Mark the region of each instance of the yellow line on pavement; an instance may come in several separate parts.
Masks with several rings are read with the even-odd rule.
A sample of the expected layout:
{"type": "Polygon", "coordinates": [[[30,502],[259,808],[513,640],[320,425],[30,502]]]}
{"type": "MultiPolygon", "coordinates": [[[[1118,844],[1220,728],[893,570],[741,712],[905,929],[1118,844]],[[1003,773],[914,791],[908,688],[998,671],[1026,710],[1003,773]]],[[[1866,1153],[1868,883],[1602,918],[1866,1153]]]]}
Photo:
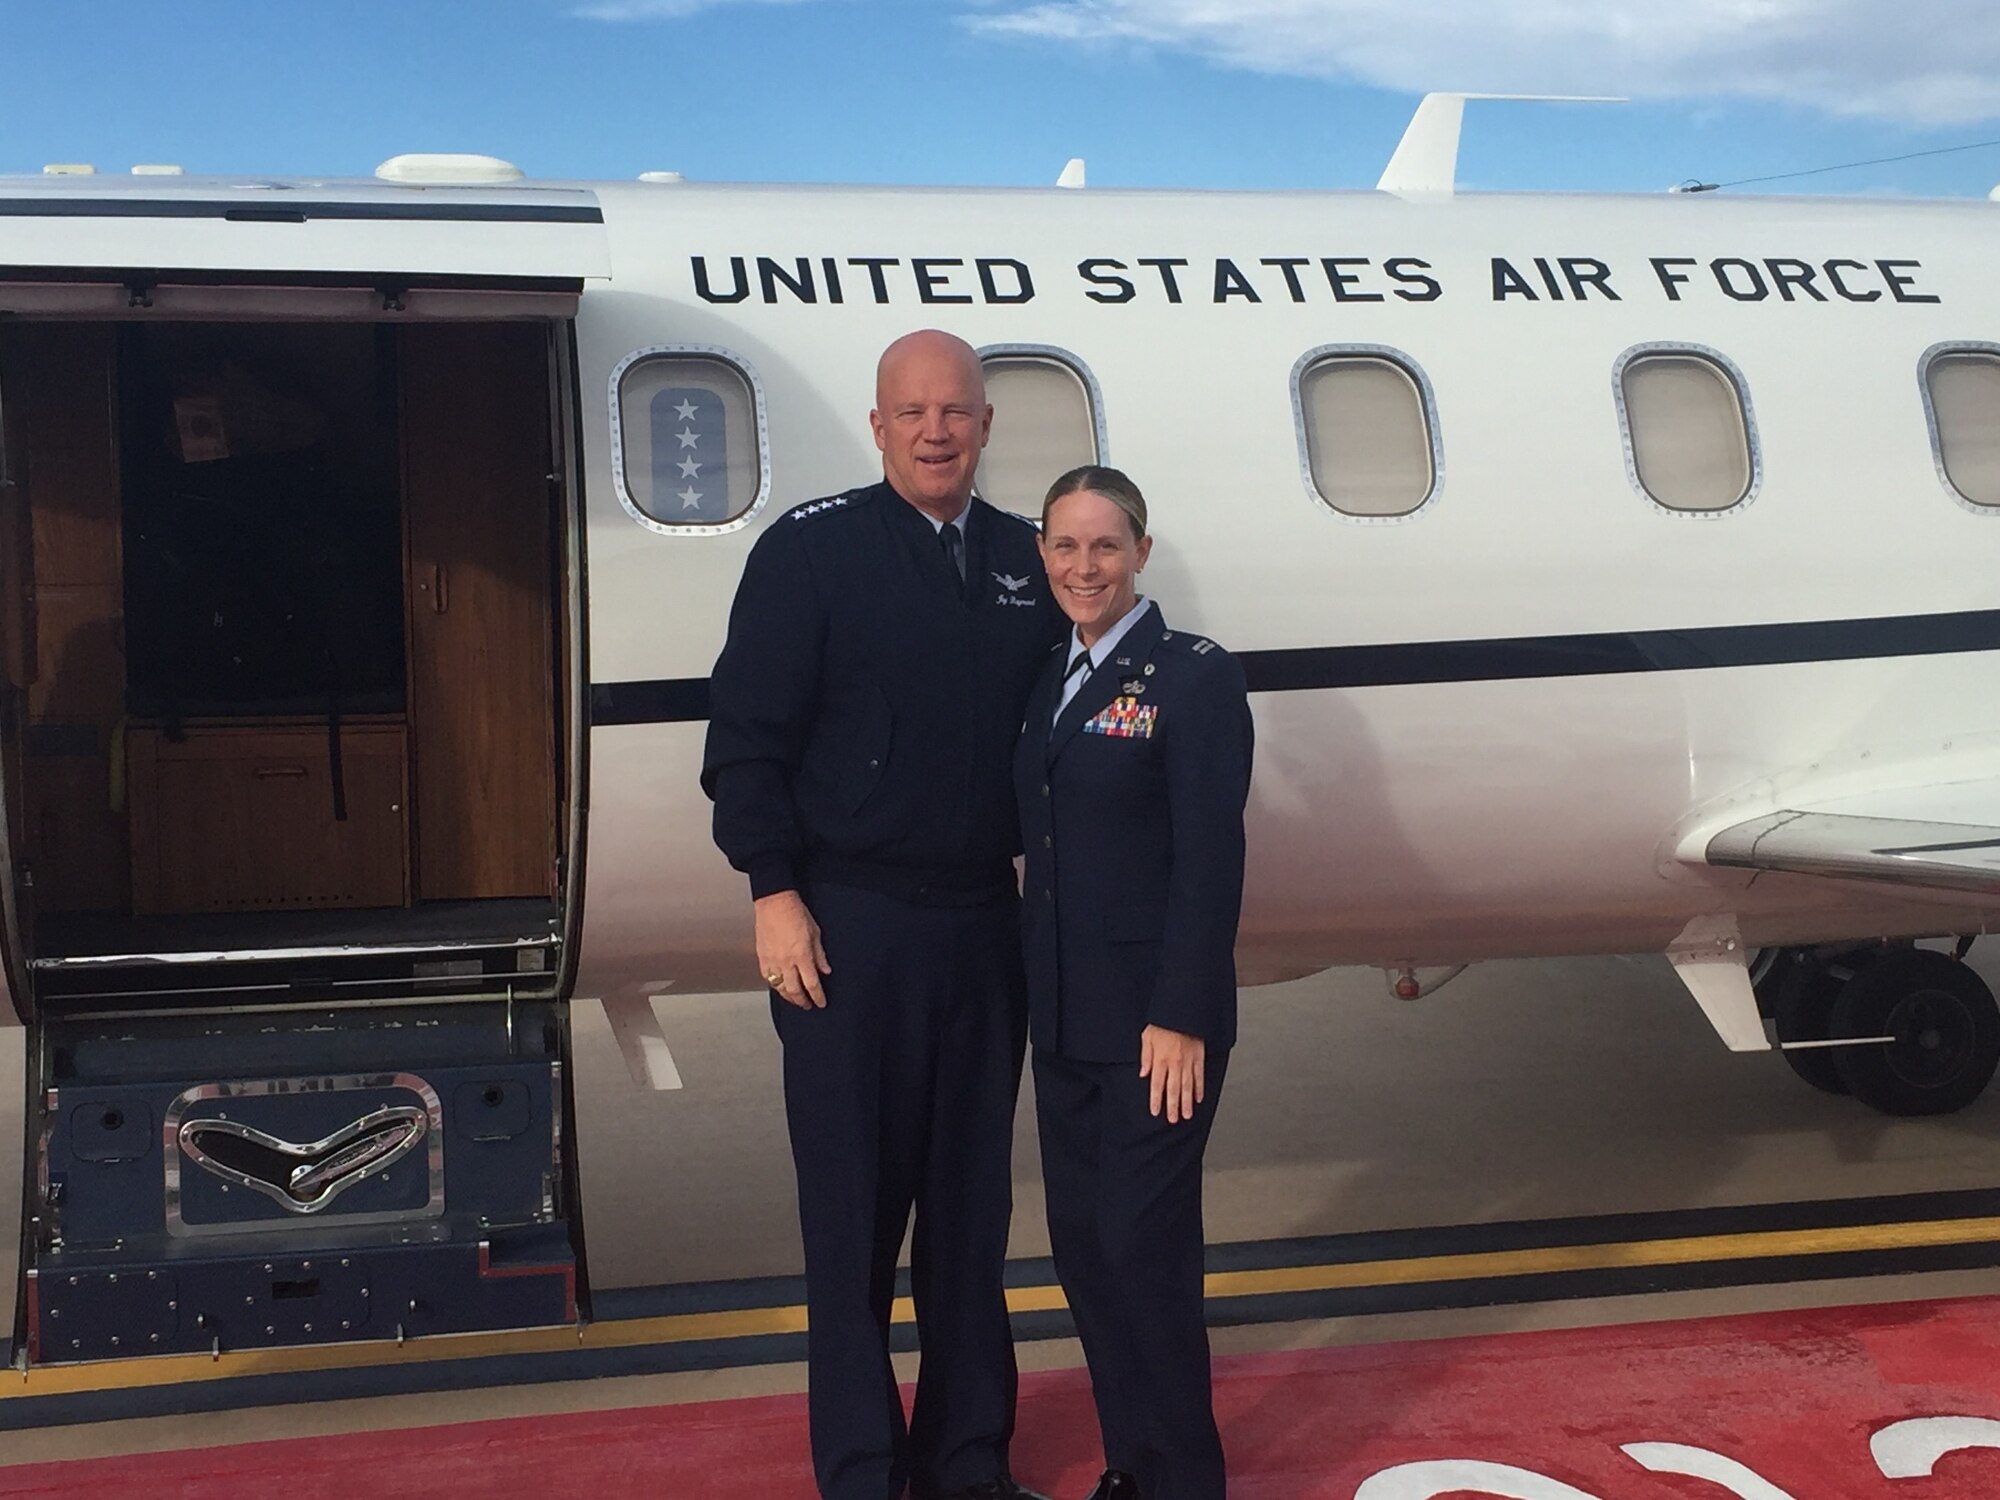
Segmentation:
{"type": "MultiPolygon", "coordinates": [[[[170,1355],[69,1365],[36,1365],[17,1380],[0,1371],[0,1399],[131,1390],[302,1373],[429,1364],[448,1361],[793,1335],[806,1331],[805,1307],[790,1305],[606,1321],[575,1328],[428,1336],[399,1345],[382,1341],[225,1352],[220,1355],[170,1355]]],[[[1214,1273],[1205,1277],[1205,1294],[1213,1299],[1625,1269],[1888,1251],[2000,1242],[2000,1216],[1798,1230],[1781,1230],[1214,1273]]],[[[1060,1310],[1068,1305],[1059,1286],[1012,1287],[1006,1299],[1013,1313],[1060,1310]]],[[[899,1297],[891,1307],[893,1323],[914,1322],[911,1299],[899,1297]]]]}
{"type": "Polygon", "coordinates": [[[1783,1230],[1493,1252],[1211,1274],[1205,1280],[1206,1295],[1214,1298],[1565,1273],[1913,1249],[2000,1241],[2000,1216],[1803,1230],[1783,1230]]]}

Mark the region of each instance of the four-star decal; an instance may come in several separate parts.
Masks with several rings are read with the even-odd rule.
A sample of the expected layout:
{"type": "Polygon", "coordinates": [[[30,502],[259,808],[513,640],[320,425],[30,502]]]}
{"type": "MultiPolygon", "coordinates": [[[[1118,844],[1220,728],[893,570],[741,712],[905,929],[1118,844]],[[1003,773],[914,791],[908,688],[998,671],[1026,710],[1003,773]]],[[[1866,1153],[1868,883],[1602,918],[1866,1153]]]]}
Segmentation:
{"type": "MultiPolygon", "coordinates": [[[[707,464],[698,455],[705,419],[715,419],[720,425],[723,414],[704,410],[706,401],[697,401],[695,392],[683,392],[678,403],[657,408],[663,413],[670,410],[682,425],[674,434],[678,442],[677,457],[672,461],[684,486],[674,491],[666,483],[661,484],[662,500],[668,495],[679,500],[681,512],[700,512],[706,497],[704,490],[695,485],[707,464]]],[[[655,460],[661,470],[665,469],[666,455],[657,453],[655,460]]],[[[725,482],[717,504],[726,504],[727,486],[725,482]]],[[[726,433],[717,432],[717,440],[726,444],[726,433]]]]}

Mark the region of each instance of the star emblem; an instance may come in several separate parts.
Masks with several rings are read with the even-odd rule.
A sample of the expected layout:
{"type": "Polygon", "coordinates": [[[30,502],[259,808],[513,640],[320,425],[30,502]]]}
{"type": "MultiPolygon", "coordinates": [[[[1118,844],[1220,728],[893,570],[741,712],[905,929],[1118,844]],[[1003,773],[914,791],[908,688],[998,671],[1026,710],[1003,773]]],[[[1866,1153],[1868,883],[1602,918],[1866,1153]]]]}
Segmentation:
{"type": "Polygon", "coordinates": [[[684,429],[676,435],[683,449],[692,449],[698,444],[698,434],[690,430],[684,429]]]}
{"type": "Polygon", "coordinates": [[[697,508],[702,497],[701,493],[690,486],[677,493],[683,504],[683,509],[692,509],[697,508]]]}
{"type": "Polygon", "coordinates": [[[831,508],[846,506],[849,496],[842,495],[799,506],[788,513],[793,520],[801,520],[831,508]]]}
{"type": "Polygon", "coordinates": [[[697,413],[697,407],[691,402],[685,399],[673,409],[683,421],[692,421],[697,413]]]}
{"type": "Polygon", "coordinates": [[[680,461],[677,466],[683,478],[690,478],[697,477],[702,466],[700,462],[692,458],[688,458],[680,461]]]}

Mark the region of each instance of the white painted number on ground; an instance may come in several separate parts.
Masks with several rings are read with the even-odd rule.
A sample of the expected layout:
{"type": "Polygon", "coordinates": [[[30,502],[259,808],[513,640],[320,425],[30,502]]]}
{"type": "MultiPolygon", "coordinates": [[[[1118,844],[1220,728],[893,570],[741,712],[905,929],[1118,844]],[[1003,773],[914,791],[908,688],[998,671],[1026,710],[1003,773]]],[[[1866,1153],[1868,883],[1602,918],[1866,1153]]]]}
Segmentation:
{"type": "Polygon", "coordinates": [[[1399,1465],[1374,1474],[1357,1489],[1353,1500],[1429,1500],[1468,1492],[1508,1500],[1599,1500],[1594,1495],[1535,1472],[1509,1465],[1475,1460],[1452,1459],[1423,1461],[1399,1465]]]}
{"type": "Polygon", "coordinates": [[[1967,1417],[1934,1417],[1901,1421],[1879,1430],[1871,1439],[1870,1448],[1879,1470],[1888,1478],[1911,1478],[1931,1475],[1940,1459],[1951,1453],[1972,1448],[2000,1449],[2000,1420],[1967,1417]]]}
{"type": "MultiPolygon", "coordinates": [[[[1402,1463],[1374,1474],[1359,1486],[1352,1500],[1436,1500],[1448,1496],[1475,1495],[1497,1500],[1600,1500],[1597,1496],[1538,1472],[1503,1463],[1463,1458],[1402,1463]]],[[[1971,1449],[2000,1450],[2000,1420],[1970,1417],[1933,1417],[1898,1421],[1874,1433],[1869,1446],[1877,1468],[1888,1479],[1929,1477],[1944,1456],[1971,1449]]],[[[1740,1500],[1796,1500],[1792,1495],[1735,1459],[1707,1449],[1677,1443],[1649,1442],[1626,1444],[1619,1450],[1650,1472],[1702,1480],[1722,1488],[1740,1500]]]]}
{"type": "Polygon", "coordinates": [[[1637,1443],[1623,1446],[1620,1450],[1651,1472],[1698,1478],[1723,1487],[1742,1500],[1795,1500],[1787,1492],[1758,1475],[1736,1460],[1706,1449],[1673,1443],[1637,1443]]]}

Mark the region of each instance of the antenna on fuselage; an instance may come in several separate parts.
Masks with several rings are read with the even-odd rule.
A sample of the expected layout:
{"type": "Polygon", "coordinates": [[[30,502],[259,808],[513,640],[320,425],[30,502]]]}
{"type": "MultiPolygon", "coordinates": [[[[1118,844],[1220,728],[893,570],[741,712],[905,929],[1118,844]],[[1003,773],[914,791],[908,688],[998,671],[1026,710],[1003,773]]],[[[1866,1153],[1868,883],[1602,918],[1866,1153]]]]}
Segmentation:
{"type": "Polygon", "coordinates": [[[1377,190],[1409,197],[1448,197],[1453,195],[1464,105],[1468,99],[1534,102],[1617,103],[1627,102],[1623,97],[1433,92],[1423,97],[1377,185],[1377,190]]]}

